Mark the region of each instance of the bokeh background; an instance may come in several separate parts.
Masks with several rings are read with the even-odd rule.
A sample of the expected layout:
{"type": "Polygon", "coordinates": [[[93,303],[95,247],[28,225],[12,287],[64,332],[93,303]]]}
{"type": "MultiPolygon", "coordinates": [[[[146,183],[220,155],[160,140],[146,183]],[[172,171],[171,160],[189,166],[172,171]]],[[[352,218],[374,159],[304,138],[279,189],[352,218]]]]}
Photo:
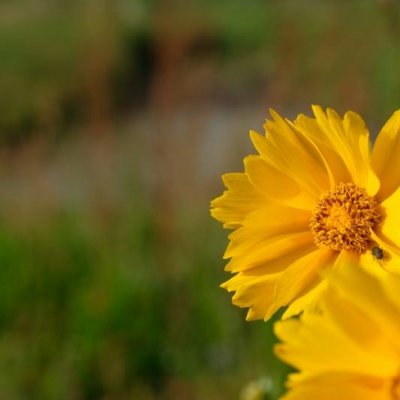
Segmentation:
{"type": "Polygon", "coordinates": [[[0,399],[14,400],[237,399],[244,398],[246,384],[261,379],[268,392],[263,398],[274,399],[281,393],[287,368],[272,356],[273,335],[270,323],[244,321],[245,311],[231,306],[230,296],[217,286],[228,278],[221,257],[227,243],[226,232],[209,217],[209,200],[222,192],[221,173],[242,170],[241,157],[252,151],[247,134],[249,129],[261,130],[269,106],[292,118],[299,112],[310,113],[310,103],[333,107],[342,113],[351,108],[364,116],[373,134],[400,104],[400,3],[395,0],[305,0],[0,0],[0,399]]]}

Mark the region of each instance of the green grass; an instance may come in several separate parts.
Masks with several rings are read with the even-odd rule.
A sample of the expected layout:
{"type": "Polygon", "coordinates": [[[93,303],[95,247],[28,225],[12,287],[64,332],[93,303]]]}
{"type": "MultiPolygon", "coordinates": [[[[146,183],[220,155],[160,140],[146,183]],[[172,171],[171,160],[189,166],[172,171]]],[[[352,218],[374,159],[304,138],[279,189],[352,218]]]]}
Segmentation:
{"type": "Polygon", "coordinates": [[[244,322],[244,312],[231,306],[230,296],[217,286],[226,276],[222,273],[223,265],[220,257],[224,244],[223,234],[217,225],[201,219],[192,223],[179,240],[179,245],[157,245],[157,220],[143,208],[128,210],[107,220],[64,212],[43,223],[26,224],[23,229],[2,224],[0,234],[0,339],[1,369],[0,386],[5,397],[11,399],[68,399],[72,397],[82,399],[174,398],[183,387],[191,398],[235,398],[247,382],[269,373],[279,388],[285,369],[272,357],[271,348],[273,341],[270,324],[244,322]]]}

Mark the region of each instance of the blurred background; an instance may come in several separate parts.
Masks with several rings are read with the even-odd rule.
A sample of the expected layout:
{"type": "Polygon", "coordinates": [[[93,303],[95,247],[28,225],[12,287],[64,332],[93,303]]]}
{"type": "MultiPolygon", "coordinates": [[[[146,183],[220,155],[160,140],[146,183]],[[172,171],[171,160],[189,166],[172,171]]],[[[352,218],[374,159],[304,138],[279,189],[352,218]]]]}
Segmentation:
{"type": "Polygon", "coordinates": [[[393,0],[302,1],[288,0],[0,0],[0,399],[14,400],[93,399],[107,400],[200,399],[275,399],[282,391],[287,368],[272,356],[273,335],[270,323],[245,322],[245,311],[232,307],[230,296],[217,286],[227,278],[222,257],[228,238],[220,225],[209,217],[209,200],[222,192],[221,173],[242,170],[242,157],[252,151],[248,137],[249,128],[260,131],[269,106],[292,118],[299,112],[309,113],[312,102],[343,112],[349,109],[362,113],[373,134],[400,104],[400,2],[393,0]]]}

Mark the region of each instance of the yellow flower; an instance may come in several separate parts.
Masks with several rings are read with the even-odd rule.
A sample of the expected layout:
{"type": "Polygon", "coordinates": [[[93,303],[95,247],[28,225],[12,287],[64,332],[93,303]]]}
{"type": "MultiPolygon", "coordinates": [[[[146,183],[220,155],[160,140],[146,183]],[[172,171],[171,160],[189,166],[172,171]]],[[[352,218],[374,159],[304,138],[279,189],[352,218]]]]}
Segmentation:
{"type": "Polygon", "coordinates": [[[368,130],[360,116],[353,112],[347,112],[343,119],[334,111],[329,109],[325,113],[319,106],[313,106],[315,118],[299,115],[294,122],[284,119],[271,110],[272,120],[266,120],[264,136],[251,131],[250,135],[258,154],[244,158],[244,172],[225,174],[223,180],[227,188],[223,195],[211,202],[211,215],[223,223],[225,228],[236,229],[229,236],[230,241],[223,258],[231,258],[225,269],[236,275],[222,285],[229,291],[234,291],[233,303],[241,307],[249,307],[247,319],[267,319],[282,306],[288,306],[284,318],[298,313],[315,301],[325,284],[320,271],[329,268],[337,268],[350,261],[371,269],[400,270],[400,190],[396,190],[400,185],[400,111],[395,112],[381,130],[371,156],[368,130]]]}
{"type": "Polygon", "coordinates": [[[290,375],[287,384],[289,391],[281,400],[400,400],[400,277],[384,273],[379,277],[370,273],[356,265],[350,265],[336,272],[330,277],[327,291],[320,296],[319,312],[305,311],[300,318],[277,322],[274,327],[277,335],[283,342],[275,347],[276,354],[285,361],[300,371],[290,375]]]}

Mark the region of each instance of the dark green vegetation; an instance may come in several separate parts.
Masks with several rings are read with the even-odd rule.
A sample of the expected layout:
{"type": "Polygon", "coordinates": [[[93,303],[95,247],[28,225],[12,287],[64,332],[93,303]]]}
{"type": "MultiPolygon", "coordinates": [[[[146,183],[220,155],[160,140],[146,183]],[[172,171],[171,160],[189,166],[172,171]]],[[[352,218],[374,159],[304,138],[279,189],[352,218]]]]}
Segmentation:
{"type": "Polygon", "coordinates": [[[283,379],[283,372],[273,368],[280,364],[271,357],[272,338],[269,325],[258,323],[248,324],[243,321],[244,313],[231,307],[229,299],[217,285],[223,278],[220,257],[223,245],[219,229],[201,220],[191,221],[191,227],[182,227],[178,246],[173,247],[158,243],[157,221],[154,216],[133,204],[131,209],[110,216],[90,216],[61,213],[44,224],[37,223],[16,230],[3,225],[0,234],[1,293],[0,312],[0,356],[1,369],[0,386],[4,397],[10,399],[93,399],[212,398],[219,399],[235,397],[247,382],[269,371],[276,383],[283,379]]]}

